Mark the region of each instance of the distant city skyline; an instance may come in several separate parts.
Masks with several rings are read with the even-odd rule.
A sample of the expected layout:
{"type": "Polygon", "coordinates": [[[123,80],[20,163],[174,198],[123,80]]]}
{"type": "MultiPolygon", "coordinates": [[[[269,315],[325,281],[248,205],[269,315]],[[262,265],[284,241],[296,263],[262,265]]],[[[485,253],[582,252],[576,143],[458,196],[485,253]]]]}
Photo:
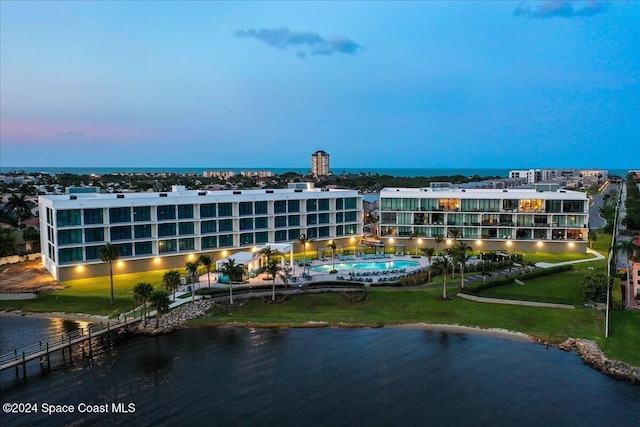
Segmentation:
{"type": "Polygon", "coordinates": [[[0,10],[0,167],[104,167],[299,168],[309,164],[310,154],[322,149],[331,155],[332,170],[347,168],[580,168],[637,169],[640,146],[640,2],[593,1],[409,2],[23,2],[2,0],[0,10]]]}

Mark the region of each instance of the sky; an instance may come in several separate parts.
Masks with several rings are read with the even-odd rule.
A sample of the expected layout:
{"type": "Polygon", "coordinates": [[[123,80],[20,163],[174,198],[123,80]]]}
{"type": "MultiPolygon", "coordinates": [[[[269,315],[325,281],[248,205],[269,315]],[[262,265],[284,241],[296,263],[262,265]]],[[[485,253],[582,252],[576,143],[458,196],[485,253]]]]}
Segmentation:
{"type": "Polygon", "coordinates": [[[458,1],[218,2],[0,1],[0,167],[129,167],[278,168],[310,165],[311,153],[322,149],[330,154],[332,168],[592,168],[627,169],[640,167],[640,1],[458,1]]]}

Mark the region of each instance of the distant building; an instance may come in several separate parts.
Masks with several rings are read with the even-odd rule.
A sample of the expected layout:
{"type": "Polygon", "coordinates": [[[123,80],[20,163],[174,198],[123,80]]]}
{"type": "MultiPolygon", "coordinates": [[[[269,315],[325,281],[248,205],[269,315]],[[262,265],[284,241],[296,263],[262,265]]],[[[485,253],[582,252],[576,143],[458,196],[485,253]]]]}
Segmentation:
{"type": "Polygon", "coordinates": [[[321,150],[319,150],[312,154],[312,162],[311,173],[317,177],[330,175],[329,154],[321,150]]]}
{"type": "Polygon", "coordinates": [[[220,171],[214,170],[212,171],[204,171],[203,176],[206,178],[218,178],[222,179],[227,180],[232,177],[236,174],[234,171],[220,171]]]}
{"type": "Polygon", "coordinates": [[[272,171],[241,171],[240,173],[242,176],[249,177],[265,178],[274,176],[272,171]]]}

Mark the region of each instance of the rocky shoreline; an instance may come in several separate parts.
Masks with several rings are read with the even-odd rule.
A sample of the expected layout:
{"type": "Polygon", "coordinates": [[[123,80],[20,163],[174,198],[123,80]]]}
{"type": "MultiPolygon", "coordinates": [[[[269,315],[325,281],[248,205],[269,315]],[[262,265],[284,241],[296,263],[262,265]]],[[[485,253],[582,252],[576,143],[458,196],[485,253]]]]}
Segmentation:
{"type": "Polygon", "coordinates": [[[558,348],[565,351],[570,351],[575,350],[585,364],[597,370],[606,375],[619,380],[625,380],[640,386],[640,367],[636,367],[628,364],[608,357],[601,351],[596,342],[590,340],[575,338],[570,338],[558,345],[558,348]]]}

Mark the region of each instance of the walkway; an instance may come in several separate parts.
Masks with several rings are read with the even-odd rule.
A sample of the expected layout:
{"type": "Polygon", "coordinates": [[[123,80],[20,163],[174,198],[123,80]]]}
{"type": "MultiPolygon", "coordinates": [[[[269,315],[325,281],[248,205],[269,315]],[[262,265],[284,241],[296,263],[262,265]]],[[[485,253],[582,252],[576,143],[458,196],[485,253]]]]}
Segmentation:
{"type": "Polygon", "coordinates": [[[566,304],[562,304],[548,303],[518,300],[503,299],[482,297],[467,294],[459,293],[456,296],[466,299],[478,302],[485,302],[489,303],[511,305],[526,306],[539,307],[552,308],[571,309],[575,309],[575,306],[566,304]]]}
{"type": "Polygon", "coordinates": [[[535,263],[536,267],[543,268],[547,268],[565,265],[572,264],[580,263],[589,262],[605,259],[605,256],[594,250],[587,248],[587,252],[595,256],[595,258],[583,259],[579,260],[562,262],[558,263],[549,263],[543,262],[535,263]]]}

